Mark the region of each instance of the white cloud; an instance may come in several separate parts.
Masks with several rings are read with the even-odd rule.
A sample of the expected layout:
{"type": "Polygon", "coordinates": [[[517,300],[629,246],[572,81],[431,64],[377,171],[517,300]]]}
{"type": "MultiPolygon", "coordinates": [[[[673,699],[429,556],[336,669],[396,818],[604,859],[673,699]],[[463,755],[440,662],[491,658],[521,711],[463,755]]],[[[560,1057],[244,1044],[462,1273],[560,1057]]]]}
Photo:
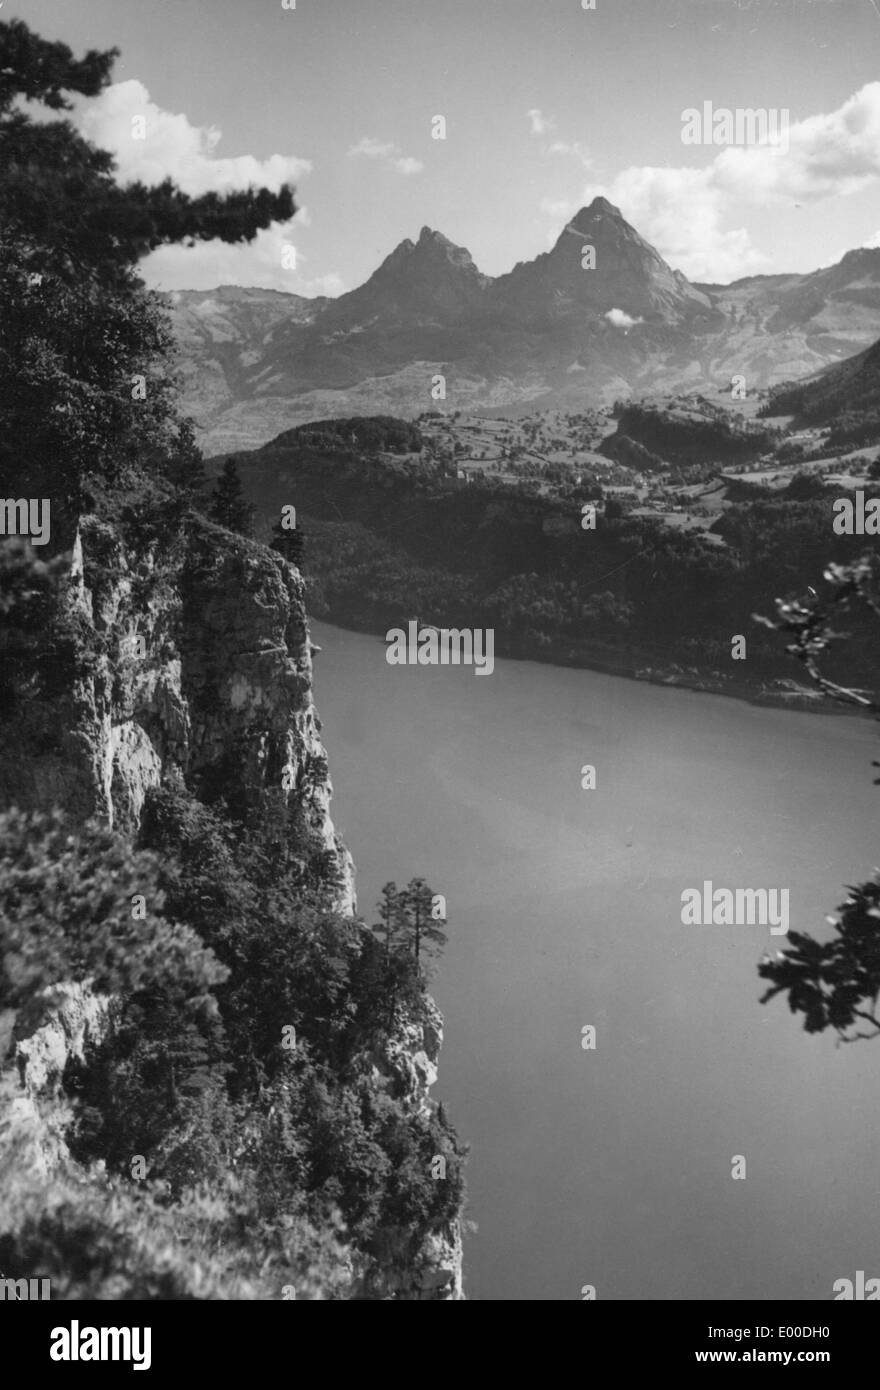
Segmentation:
{"type": "Polygon", "coordinates": [[[619,174],[608,187],[592,186],[584,192],[584,202],[588,204],[596,194],[603,193],[667,260],[691,279],[724,281],[755,272],[767,259],[752,246],[748,233],[744,228],[726,229],[721,223],[728,206],[726,200],[712,183],[709,169],[632,167],[619,174]]]}
{"type": "Polygon", "coordinates": [[[614,327],[628,329],[638,324],[643,322],[643,318],[633,318],[624,311],[618,308],[613,308],[606,312],[604,316],[614,327]]]}
{"type": "Polygon", "coordinates": [[[95,98],[75,98],[72,119],[81,133],[100,148],[110,151],[116,159],[118,180],[124,184],[140,180],[152,186],[170,177],[185,193],[196,196],[212,191],[223,193],[252,186],[266,187],[275,192],[285,183],[294,183],[311,169],[310,161],[291,155],[274,154],[262,160],[250,155],[222,157],[215,153],[222,136],[218,128],[193,126],[185,114],[166,113],[151,100],[146,86],[135,78],[111,85],[95,98]],[[134,138],[134,118],[143,118],[145,139],[134,138]]]}
{"type": "MultiPolygon", "coordinates": [[[[579,141],[568,141],[560,139],[555,139],[541,147],[542,156],[572,156],[578,158],[585,168],[592,166],[592,160],[585,146],[579,141]]],[[[548,135],[556,130],[557,122],[555,118],[544,114],[540,108],[532,108],[526,113],[530,123],[530,133],[534,136],[548,135]]]]}
{"type": "Polygon", "coordinates": [[[526,113],[530,122],[530,130],[532,135],[541,135],[549,133],[555,129],[556,122],[554,118],[545,116],[539,108],[532,108],[526,113]]]}
{"type": "MultiPolygon", "coordinates": [[[[71,118],[84,137],[115,155],[119,183],[125,184],[138,180],[152,186],[168,178],[192,197],[213,191],[221,194],[254,186],[277,191],[284,183],[295,183],[312,169],[309,161],[292,155],[274,154],[262,160],[250,155],[220,157],[216,152],[222,134],[217,128],[192,126],[186,115],[165,112],[151,100],[147,89],[140,81],[132,79],[107,87],[97,98],[76,98],[71,118]],[[135,138],[135,118],[143,118],[144,139],[135,138]]],[[[142,261],[139,269],[150,287],[165,289],[209,289],[221,284],[279,289],[306,295],[342,293],[344,285],[335,273],[311,278],[301,270],[305,258],[297,251],[290,269],[284,266],[284,248],[295,247],[295,234],[312,221],[304,206],[286,223],[274,223],[259,232],[252,242],[234,245],[214,240],[189,247],[179,244],[162,246],[142,261]]]]}
{"type": "Polygon", "coordinates": [[[362,156],[374,158],[389,158],[394,154],[396,147],[393,143],[383,143],[371,137],[365,136],[355,145],[350,148],[347,152],[349,156],[362,156]]]}
{"type": "Polygon", "coordinates": [[[307,273],[308,259],[296,245],[296,234],[302,220],[298,214],[287,223],[275,223],[258,233],[252,242],[234,245],[215,240],[189,247],[179,244],[160,247],[141,262],[140,270],[146,282],[153,288],[169,291],[180,289],[210,289],[223,285],[276,289],[306,296],[327,295],[333,297],[343,292],[346,286],[336,272],[312,277],[307,273]],[[284,265],[284,252],[290,246],[297,250],[290,269],[284,265]]]}
{"type": "Polygon", "coordinates": [[[876,249],[880,248],[880,229],[862,244],[865,249],[876,249]]]}
{"type": "Polygon", "coordinates": [[[593,161],[586,148],[580,141],[569,142],[558,140],[551,143],[546,150],[546,154],[572,156],[578,158],[585,168],[591,167],[593,161]]]}
{"type": "Polygon", "coordinates": [[[770,198],[780,201],[794,199],[818,201],[831,196],[845,196],[862,190],[880,177],[880,80],[864,86],[833,112],[809,117],[790,126],[788,151],[770,145],[750,148],[728,147],[714,161],[714,177],[719,188],[726,193],[761,201],[770,198]]]}
{"type": "Polygon", "coordinates": [[[704,168],[633,166],[621,172],[606,188],[595,186],[585,190],[585,202],[600,191],[621,208],[625,216],[673,264],[692,279],[726,281],[755,272],[766,264],[768,258],[754,247],[746,230],[724,226],[738,204],[814,202],[858,192],[880,179],[880,81],[864,86],[833,112],[811,116],[789,126],[788,149],[773,145],[725,147],[704,168]]]}
{"type": "Polygon", "coordinates": [[[424,168],[423,162],[413,157],[407,156],[394,160],[394,166],[397,171],[404,175],[412,175],[421,172],[424,168]]]}
{"type": "Polygon", "coordinates": [[[390,142],[383,142],[366,135],[347,151],[349,157],[364,157],[382,160],[389,163],[395,170],[405,176],[421,173],[424,168],[423,162],[413,157],[402,155],[399,146],[390,142]]]}

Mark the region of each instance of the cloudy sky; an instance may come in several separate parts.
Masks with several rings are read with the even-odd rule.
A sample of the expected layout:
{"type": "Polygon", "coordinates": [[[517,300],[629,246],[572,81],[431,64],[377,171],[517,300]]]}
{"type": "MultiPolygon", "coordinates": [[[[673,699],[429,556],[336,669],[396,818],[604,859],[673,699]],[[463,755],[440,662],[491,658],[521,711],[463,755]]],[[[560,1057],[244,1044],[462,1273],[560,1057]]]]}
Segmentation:
{"type": "Polygon", "coordinates": [[[470,250],[481,270],[496,275],[548,248],[572,213],[599,192],[608,197],[671,264],[692,278],[725,282],[745,274],[808,270],[835,261],[851,247],[880,243],[880,0],[595,0],[596,10],[583,10],[580,0],[296,0],[292,10],[267,0],[5,0],[2,17],[20,17],[46,38],[61,38],[75,49],[120,47],[114,86],[96,101],[80,103],[74,118],[85,135],[116,154],[120,179],[173,177],[190,193],[293,180],[300,210],[292,225],[273,227],[248,247],[163,248],[143,264],[148,283],[166,289],[241,284],[336,295],[361,283],[398,242],[428,224],[470,250]],[[717,108],[789,111],[789,150],[685,145],[681,113],[709,101],[717,108]],[[431,138],[436,116],[446,120],[446,139],[431,138]],[[144,117],[146,139],[133,138],[133,117],[144,117]]]}

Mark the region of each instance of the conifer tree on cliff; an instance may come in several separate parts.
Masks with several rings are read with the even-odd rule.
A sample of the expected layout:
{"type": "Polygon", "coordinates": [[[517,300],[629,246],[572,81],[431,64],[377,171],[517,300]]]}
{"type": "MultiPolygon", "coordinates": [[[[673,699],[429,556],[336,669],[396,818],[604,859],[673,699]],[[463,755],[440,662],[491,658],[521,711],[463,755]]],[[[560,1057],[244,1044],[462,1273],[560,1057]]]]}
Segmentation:
{"type": "Polygon", "coordinates": [[[446,934],[433,913],[433,891],[422,877],[415,877],[401,890],[392,881],[384,885],[378,907],[380,919],[374,930],[384,945],[387,962],[397,961],[403,965],[405,976],[424,972],[424,960],[438,958],[447,940],[446,934]]]}
{"type": "Polygon", "coordinates": [[[302,529],[291,517],[292,508],[285,508],[280,518],[274,526],[270,543],[271,548],[282,555],[284,559],[297,567],[301,566],[304,550],[304,537],[302,529]]]}
{"type": "Polygon", "coordinates": [[[240,477],[235,460],[230,457],[226,461],[211,495],[209,505],[209,516],[221,526],[244,535],[251,535],[253,520],[253,509],[245,500],[240,477]]]}
{"type": "Polygon", "coordinates": [[[433,914],[433,892],[423,877],[412,878],[401,894],[401,902],[413,953],[417,966],[422,967],[423,959],[438,957],[447,940],[445,933],[433,914]]]}
{"type": "Polygon", "coordinates": [[[180,480],[199,465],[191,427],[175,414],[169,358],[173,337],[157,296],[147,292],[136,274],[137,260],[163,244],[218,238],[231,243],[249,240],[273,221],[288,219],[296,209],[289,187],[189,197],[168,180],[153,188],[138,182],[122,187],[115,182],[112,156],[84,140],[66,119],[38,123],[13,106],[20,95],[61,113],[71,108],[68,93],[96,97],[109,83],[117,50],[91,51],[78,60],[65,44],[43,40],[19,20],[0,23],[0,381],[0,472],[7,494],[53,499],[53,538],[59,511],[72,516],[103,493],[148,477],[180,480]]]}

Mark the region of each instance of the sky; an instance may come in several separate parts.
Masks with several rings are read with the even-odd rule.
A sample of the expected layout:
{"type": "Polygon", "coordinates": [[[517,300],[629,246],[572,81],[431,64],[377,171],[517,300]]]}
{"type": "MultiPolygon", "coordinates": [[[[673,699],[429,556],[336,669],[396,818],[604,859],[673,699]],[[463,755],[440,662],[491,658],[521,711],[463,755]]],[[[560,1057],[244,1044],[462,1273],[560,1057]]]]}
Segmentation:
{"type": "Polygon", "coordinates": [[[293,10],[271,0],[5,0],[1,18],[21,18],[45,38],[61,39],[74,49],[119,47],[113,86],[94,101],[79,100],[72,118],[84,135],[116,155],[119,180],[174,178],[188,193],[294,182],[299,212],[291,224],[272,226],[248,246],[163,247],[141,264],[146,283],[164,290],[238,284],[333,296],[361,285],[398,243],[428,225],[469,250],[481,271],[496,276],[550,248],[571,216],[597,194],[607,196],[672,265],[692,279],[725,283],[745,275],[809,271],[834,262],[854,246],[880,245],[880,0],[597,0],[586,10],[582,0],[296,0],[293,10]],[[774,147],[683,143],[684,112],[714,110],[774,110],[788,140],[774,147]]]}

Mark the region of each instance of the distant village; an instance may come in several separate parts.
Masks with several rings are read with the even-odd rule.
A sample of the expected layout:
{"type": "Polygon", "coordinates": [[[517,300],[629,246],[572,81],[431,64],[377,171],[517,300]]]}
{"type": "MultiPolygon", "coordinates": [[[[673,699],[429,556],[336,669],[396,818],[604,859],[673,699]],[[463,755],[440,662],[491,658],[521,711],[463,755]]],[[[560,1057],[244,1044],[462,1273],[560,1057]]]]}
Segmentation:
{"type": "MultiPolygon", "coordinates": [[[[604,447],[617,431],[617,421],[611,406],[579,413],[544,411],[514,416],[482,416],[461,411],[424,413],[417,421],[431,457],[447,466],[450,486],[466,487],[484,479],[527,485],[536,495],[595,502],[597,515],[651,517],[667,527],[702,532],[707,543],[722,547],[726,541],[711,529],[732,500],[741,500],[746,488],[773,493],[787,488],[796,475],[807,475],[816,482],[848,492],[865,485],[880,454],[880,444],[842,454],[831,453],[823,445],[823,431],[811,428],[791,433],[784,418],[766,422],[779,428],[778,447],[744,463],[695,463],[644,470],[619,461],[604,447]]],[[[762,391],[743,403],[720,391],[716,402],[738,420],[754,418],[767,393],[762,391]]],[[[547,517],[544,529],[554,531],[567,526],[565,518],[547,517]]],[[[570,530],[580,529],[577,514],[573,509],[570,530]]],[[[691,406],[685,397],[672,404],[691,406]]]]}

